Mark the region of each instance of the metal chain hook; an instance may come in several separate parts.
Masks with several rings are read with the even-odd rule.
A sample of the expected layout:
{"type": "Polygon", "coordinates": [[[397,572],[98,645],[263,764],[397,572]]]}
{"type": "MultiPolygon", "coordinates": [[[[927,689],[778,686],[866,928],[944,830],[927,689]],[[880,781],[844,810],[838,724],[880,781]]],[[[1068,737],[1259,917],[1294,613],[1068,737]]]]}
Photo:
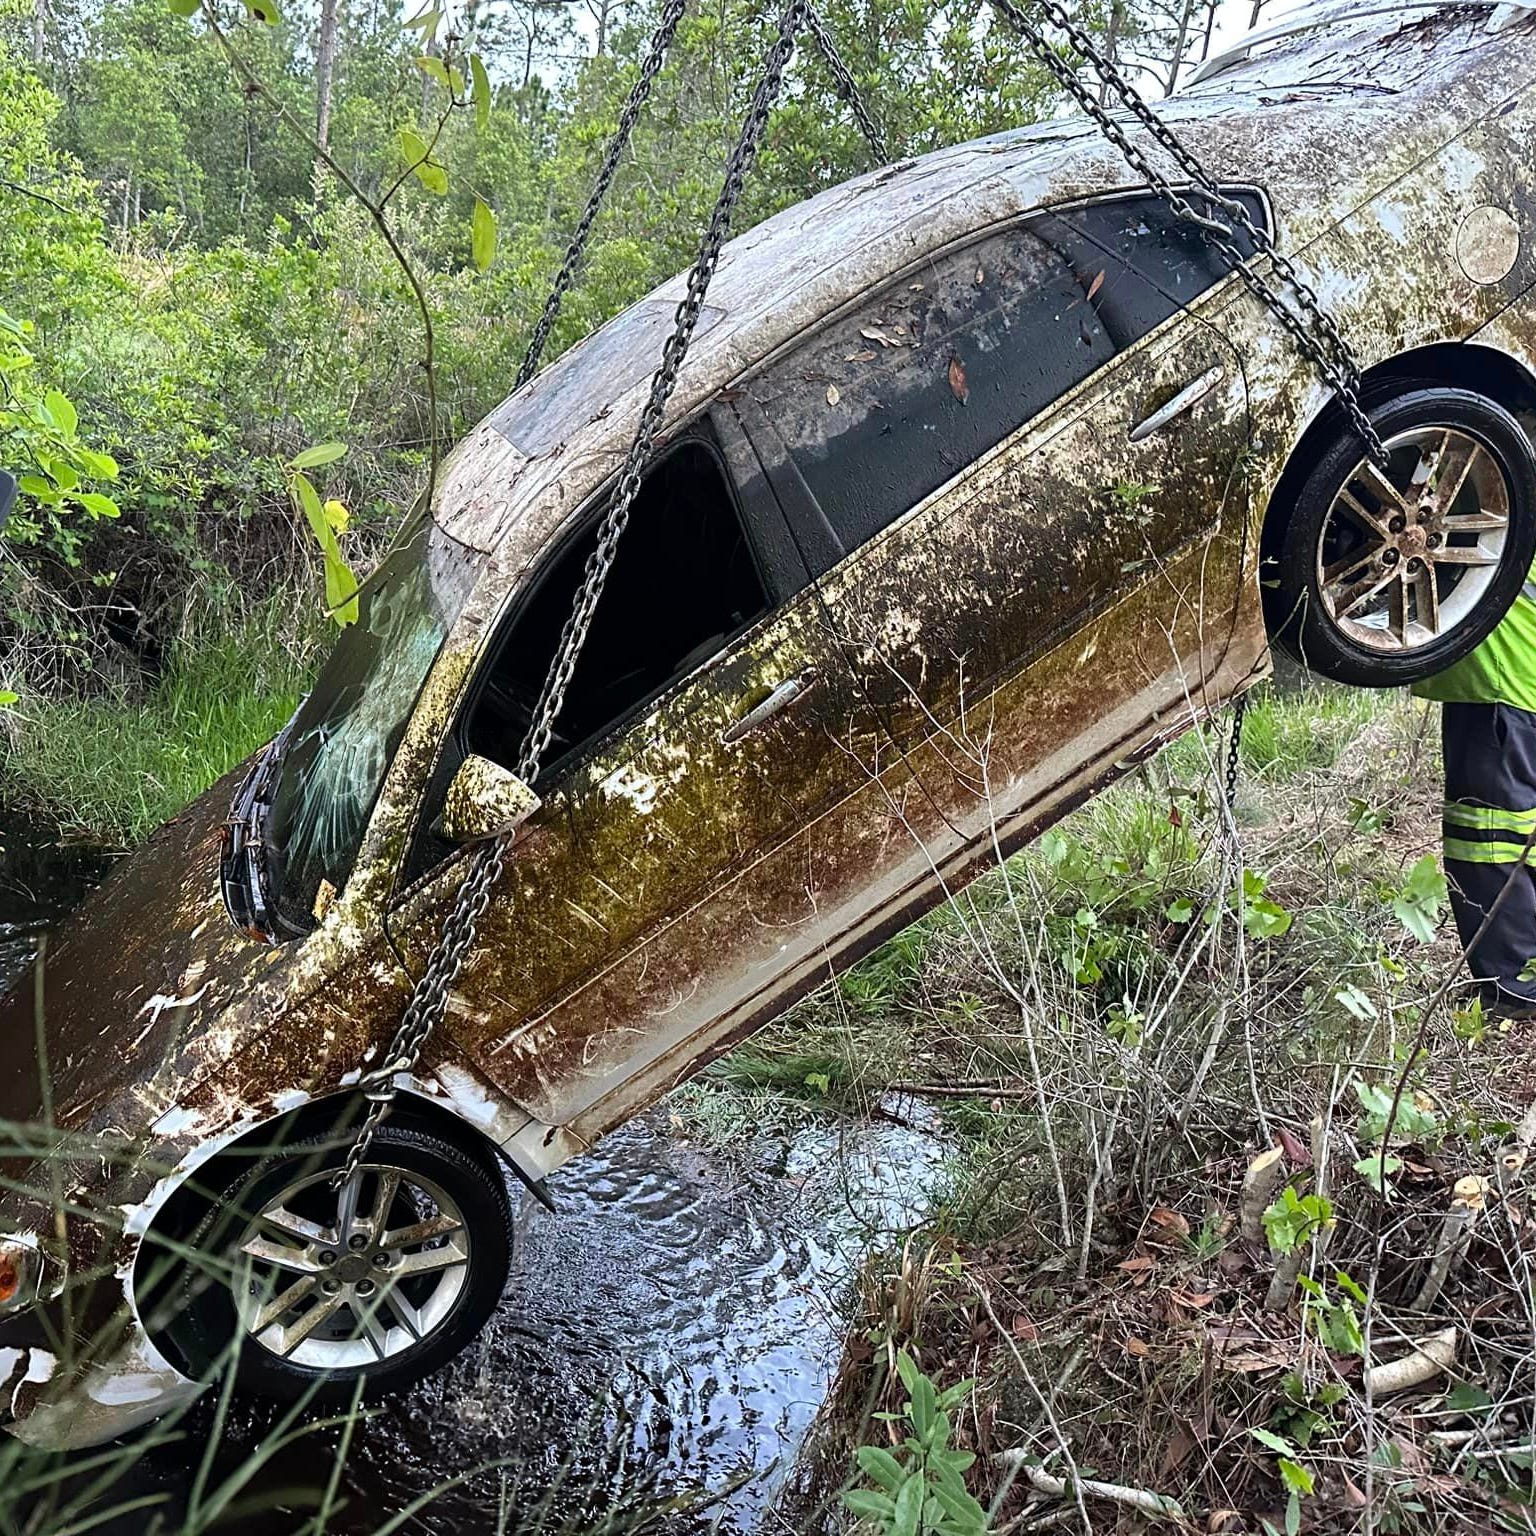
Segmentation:
{"type": "MultiPolygon", "coordinates": [[[[599,538],[546,678],[519,761],[518,775],[532,785],[537,774],[640,485],[655,448],[655,439],[694,333],[747,176],[753,164],[798,33],[805,26],[809,0],[788,0],[736,143],[728,160],[723,184],[691,270],[620,477],[600,527],[599,538]]],[[[361,1082],[370,1105],[332,1182],[338,1188],[355,1178],[395,1098],[397,1075],[412,1070],[447,1008],[449,994],[472,947],[492,890],[503,872],[509,842],[497,837],[476,848],[443,928],[414,987],[384,1061],[361,1082]]]]}

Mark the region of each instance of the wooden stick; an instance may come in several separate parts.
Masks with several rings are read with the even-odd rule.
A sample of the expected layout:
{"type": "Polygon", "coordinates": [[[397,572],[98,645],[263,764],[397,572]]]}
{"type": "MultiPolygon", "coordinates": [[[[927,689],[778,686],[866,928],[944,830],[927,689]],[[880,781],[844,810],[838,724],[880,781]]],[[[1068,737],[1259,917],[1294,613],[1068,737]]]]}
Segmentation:
{"type": "Polygon", "coordinates": [[[1396,1360],[1368,1367],[1362,1376],[1369,1400],[1374,1399],[1421,1385],[1450,1370],[1455,1362],[1459,1333],[1458,1328],[1452,1327],[1418,1341],[1408,1354],[1396,1360]]]}
{"type": "Polygon", "coordinates": [[[1265,1236],[1262,1218],[1285,1174],[1283,1147],[1272,1146],[1257,1154],[1250,1162],[1243,1181],[1240,1205],[1240,1229],[1244,1240],[1255,1243],[1263,1243],[1265,1236]]]}
{"type": "Polygon", "coordinates": [[[1485,1205],[1489,1185],[1487,1180],[1479,1176],[1469,1175],[1458,1180],[1454,1186],[1452,1203],[1442,1222],[1432,1263],[1423,1283],[1412,1304],[1412,1310],[1427,1311],[1434,1305],[1448,1279],[1461,1264],[1469,1247],[1473,1225],[1485,1205]]]}
{"type": "Polygon", "coordinates": [[[1179,1521],[1186,1519],[1181,1505],[1174,1498],[1147,1490],[1082,1478],[1070,1482],[1024,1462],[1025,1452],[1016,1449],[1001,1452],[994,1458],[997,1462],[1014,1469],[1039,1492],[1057,1498],[1069,1496],[1075,1488],[1087,1496],[1121,1504],[1157,1518],[1179,1521]]]}

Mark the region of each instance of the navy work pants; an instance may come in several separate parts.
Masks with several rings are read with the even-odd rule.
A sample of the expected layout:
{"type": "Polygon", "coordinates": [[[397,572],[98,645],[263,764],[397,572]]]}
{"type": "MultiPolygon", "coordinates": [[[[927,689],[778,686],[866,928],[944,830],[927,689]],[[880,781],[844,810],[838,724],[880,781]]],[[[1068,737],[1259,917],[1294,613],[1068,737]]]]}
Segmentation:
{"type": "Polygon", "coordinates": [[[1443,830],[1446,873],[1457,927],[1474,977],[1497,985],[1502,994],[1524,1001],[1536,1001],[1536,981],[1520,979],[1536,956],[1536,852],[1526,853],[1536,825],[1536,714],[1502,704],[1448,703],[1442,706],[1442,732],[1446,787],[1443,830]]]}

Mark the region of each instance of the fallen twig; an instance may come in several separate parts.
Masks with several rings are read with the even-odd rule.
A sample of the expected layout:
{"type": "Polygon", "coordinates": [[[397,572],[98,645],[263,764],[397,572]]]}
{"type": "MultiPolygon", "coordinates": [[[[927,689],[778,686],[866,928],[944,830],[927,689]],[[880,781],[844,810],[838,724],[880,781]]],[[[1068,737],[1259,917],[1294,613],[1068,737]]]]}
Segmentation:
{"type": "Polygon", "coordinates": [[[1058,1477],[1025,1461],[1026,1452],[1016,1449],[999,1452],[994,1459],[1028,1481],[1038,1492],[1060,1498],[1077,1493],[1129,1507],[1158,1518],[1180,1521],[1186,1518],[1182,1506],[1172,1497],[1141,1489],[1084,1478],[1068,1479],[1058,1477]]]}
{"type": "Polygon", "coordinates": [[[1470,1175],[1458,1180],[1454,1186],[1452,1203],[1442,1222],[1433,1260],[1423,1283],[1412,1304],[1414,1310],[1428,1311],[1440,1295],[1447,1280],[1464,1259],[1470,1242],[1472,1228],[1486,1201],[1488,1181],[1480,1176],[1470,1175]]]}
{"type": "Polygon", "coordinates": [[[1420,1340],[1408,1354],[1398,1359],[1369,1367],[1364,1373],[1363,1379],[1369,1398],[1374,1399],[1418,1386],[1451,1369],[1455,1362],[1459,1333],[1457,1328],[1451,1327],[1420,1340]]]}
{"type": "Polygon", "coordinates": [[[1249,1242],[1260,1243],[1264,1240],[1263,1214],[1273,1199],[1275,1191],[1285,1176],[1283,1147],[1273,1146],[1256,1155],[1250,1162],[1243,1181],[1240,1205],[1240,1228],[1243,1238],[1249,1242]]]}

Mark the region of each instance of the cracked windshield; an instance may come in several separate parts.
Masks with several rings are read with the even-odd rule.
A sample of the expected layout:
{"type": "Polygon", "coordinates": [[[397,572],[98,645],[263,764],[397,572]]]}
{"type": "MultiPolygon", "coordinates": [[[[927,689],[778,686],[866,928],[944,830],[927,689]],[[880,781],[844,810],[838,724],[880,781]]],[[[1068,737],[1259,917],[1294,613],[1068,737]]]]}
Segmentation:
{"type": "Polygon", "coordinates": [[[0,1536],[1536,1536],[1536,4],[1536,0],[1107,0],[0,0],[0,1536]]]}

